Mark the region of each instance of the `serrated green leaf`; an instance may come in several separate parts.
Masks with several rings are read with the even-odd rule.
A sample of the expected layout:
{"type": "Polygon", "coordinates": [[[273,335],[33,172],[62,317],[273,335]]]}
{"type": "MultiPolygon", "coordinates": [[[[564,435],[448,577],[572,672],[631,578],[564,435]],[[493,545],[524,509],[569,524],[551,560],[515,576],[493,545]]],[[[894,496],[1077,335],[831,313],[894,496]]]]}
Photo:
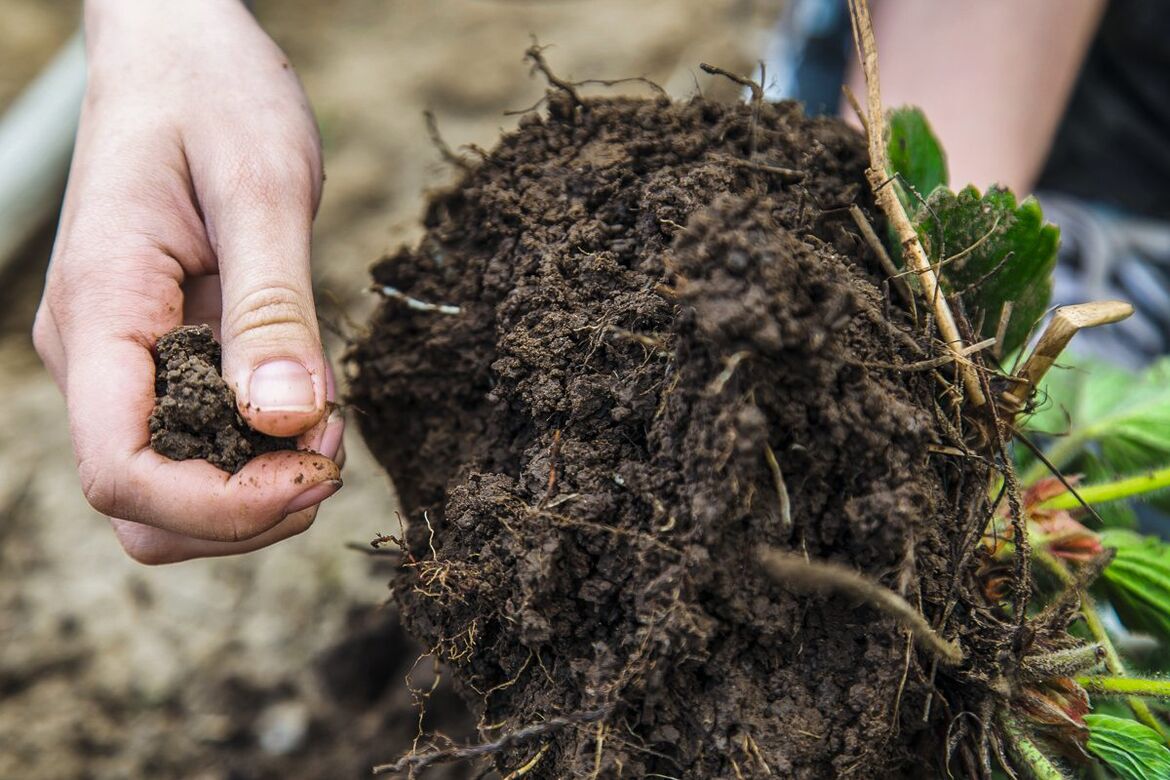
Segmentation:
{"type": "MultiPolygon", "coordinates": [[[[995,186],[982,195],[972,186],[957,194],[948,189],[947,157],[920,108],[904,107],[887,113],[889,172],[895,180],[894,186],[932,261],[939,264],[942,285],[948,293],[959,292],[971,321],[982,321],[981,336],[995,336],[1004,302],[1012,301],[1014,307],[1000,352],[1008,353],[1023,344],[1031,327],[1043,315],[1051,296],[1051,280],[1060,230],[1044,222],[1039,203],[1031,197],[1018,204],[1014,193],[995,186]]],[[[891,253],[900,261],[900,242],[891,240],[891,253]]]]}
{"type": "Polygon", "coordinates": [[[1170,777],[1170,751],[1161,741],[1157,733],[1148,727],[1135,721],[1103,714],[1090,714],[1083,718],[1091,731],[1087,745],[1089,752],[1099,758],[1124,780],[1156,780],[1170,777]]]}
{"type": "Polygon", "coordinates": [[[1165,643],[1170,642],[1170,546],[1159,540],[1130,531],[1117,529],[1104,532],[1101,539],[1103,545],[1116,550],[1115,557],[1102,574],[1102,586],[1123,622],[1130,629],[1155,636],[1165,643]]]}
{"type": "MultiPolygon", "coordinates": [[[[1052,369],[1038,392],[1039,409],[1026,423],[1028,430],[1053,435],[1052,443],[1045,449],[1049,460],[1066,473],[1084,473],[1089,484],[1097,484],[1170,466],[1170,358],[1162,358],[1140,375],[1101,363],[1081,360],[1072,369],[1052,369]]],[[[1031,463],[1022,480],[1029,483],[1043,476],[1045,471],[1041,464],[1031,463]]],[[[1170,508],[1170,498],[1164,492],[1141,497],[1156,506],[1170,508]]]]}
{"type": "Polygon", "coordinates": [[[970,185],[956,195],[947,189],[936,189],[912,217],[933,262],[942,263],[939,273],[944,288],[950,293],[958,292],[972,323],[982,322],[981,337],[995,337],[1004,303],[1011,301],[1013,307],[1001,349],[1006,353],[1023,345],[1031,328],[1044,315],[1051,297],[1053,272],[1059,240],[1059,229],[1045,222],[1038,202],[1031,196],[1019,204],[1011,191],[993,186],[984,195],[970,185]]]}
{"type": "MultiPolygon", "coordinates": [[[[945,153],[921,109],[907,106],[887,112],[887,146],[891,175],[898,175],[901,184],[909,185],[924,200],[938,187],[948,185],[948,175],[945,153]]],[[[899,188],[899,195],[908,214],[913,214],[919,205],[918,198],[899,188]]]]}

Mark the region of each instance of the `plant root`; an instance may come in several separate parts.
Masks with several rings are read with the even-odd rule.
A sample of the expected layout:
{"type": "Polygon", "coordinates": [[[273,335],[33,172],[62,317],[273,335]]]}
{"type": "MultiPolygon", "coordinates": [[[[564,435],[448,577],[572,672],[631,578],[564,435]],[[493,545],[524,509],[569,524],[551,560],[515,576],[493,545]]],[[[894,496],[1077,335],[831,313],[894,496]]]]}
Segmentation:
{"type": "Polygon", "coordinates": [[[544,721],[526,726],[504,735],[494,741],[461,747],[455,747],[419,753],[412,752],[393,763],[374,766],[372,770],[374,775],[406,772],[412,775],[435,764],[474,760],[497,753],[519,743],[552,733],[568,726],[596,722],[607,716],[613,710],[612,706],[605,706],[569,715],[551,717],[544,721]]]}
{"type": "Polygon", "coordinates": [[[455,153],[446,142],[440,133],[435,115],[429,108],[423,113],[429,139],[444,161],[465,172],[471,172],[475,166],[463,156],[455,153]]]}
{"type": "Polygon", "coordinates": [[[941,662],[949,666],[958,666],[964,661],[964,652],[957,642],[945,640],[933,629],[918,610],[896,593],[839,564],[825,561],[807,561],[802,557],[764,546],[757,549],[757,557],[767,573],[778,583],[792,590],[821,593],[840,593],[862,601],[897,621],[912,633],[920,648],[930,653],[941,662]]]}

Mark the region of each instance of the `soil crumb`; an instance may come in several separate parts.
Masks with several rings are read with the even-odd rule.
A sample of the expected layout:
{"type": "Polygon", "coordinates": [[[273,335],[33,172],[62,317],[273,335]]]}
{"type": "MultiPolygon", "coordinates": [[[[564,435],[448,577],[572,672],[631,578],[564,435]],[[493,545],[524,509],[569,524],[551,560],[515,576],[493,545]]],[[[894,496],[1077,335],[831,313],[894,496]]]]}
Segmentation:
{"type": "Polygon", "coordinates": [[[533,777],[890,777],[941,757],[947,704],[925,705],[942,678],[890,619],[845,597],[796,594],[766,579],[754,561],[759,544],[848,565],[906,596],[948,637],[961,630],[966,613],[952,600],[959,519],[986,499],[981,467],[929,452],[943,427],[932,374],[895,369],[937,354],[935,344],[882,294],[883,276],[844,208],[855,202],[871,212],[862,139],[838,120],[806,118],[795,103],[744,105],[623,98],[582,100],[565,89],[550,93],[547,116],[530,115],[453,188],[430,199],[422,242],[377,263],[372,276],[388,297],[351,353],[352,399],[368,444],[395,481],[408,517],[404,563],[392,585],[406,628],[452,668],[455,681],[480,718],[480,741],[493,744],[497,770],[533,777]]]}
{"type": "Polygon", "coordinates": [[[267,452],[296,449],[296,438],[273,437],[251,429],[238,412],[234,393],[221,376],[221,350],[208,325],[179,327],[163,335],[156,345],[155,406],[149,420],[152,449],[174,460],[205,459],[218,468],[231,473],[237,472],[252,458],[267,452]]]}

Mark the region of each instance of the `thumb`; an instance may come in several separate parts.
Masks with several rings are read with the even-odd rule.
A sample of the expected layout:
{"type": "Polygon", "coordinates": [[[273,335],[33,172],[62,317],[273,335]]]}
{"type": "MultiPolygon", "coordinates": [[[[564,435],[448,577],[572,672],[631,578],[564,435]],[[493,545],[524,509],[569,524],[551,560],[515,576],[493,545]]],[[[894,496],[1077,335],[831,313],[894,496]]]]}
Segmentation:
{"type": "Polygon", "coordinates": [[[214,233],[220,273],[222,300],[223,375],[235,390],[240,413],[256,429],[275,436],[294,436],[305,432],[320,421],[326,412],[326,372],[312,292],[309,257],[312,221],[315,208],[317,178],[312,165],[300,166],[286,163],[256,170],[237,182],[231,198],[212,198],[207,220],[214,233]]]}

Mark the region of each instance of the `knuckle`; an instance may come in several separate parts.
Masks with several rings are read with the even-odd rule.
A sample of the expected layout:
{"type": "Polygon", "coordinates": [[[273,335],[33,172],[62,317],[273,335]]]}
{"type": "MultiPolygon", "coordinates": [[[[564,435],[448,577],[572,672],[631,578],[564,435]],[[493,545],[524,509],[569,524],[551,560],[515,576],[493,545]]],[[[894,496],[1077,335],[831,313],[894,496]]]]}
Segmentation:
{"type": "MultiPolygon", "coordinates": [[[[89,330],[97,326],[117,328],[129,322],[162,321],[181,306],[181,290],[173,272],[157,263],[145,249],[134,248],[100,258],[84,255],[66,255],[55,259],[45,290],[37,320],[56,327],[63,337],[83,328],[89,330]]],[[[47,327],[41,337],[52,335],[47,327]]]]}
{"type": "Polygon", "coordinates": [[[230,338],[270,336],[283,339],[289,336],[305,336],[308,332],[308,322],[312,314],[301,292],[290,285],[280,284],[270,284],[247,293],[230,304],[224,314],[224,331],[230,338]]]}
{"type": "Polygon", "coordinates": [[[311,157],[296,149],[291,154],[283,155],[265,153],[244,156],[235,167],[234,178],[238,188],[248,197],[262,205],[275,206],[291,202],[302,204],[308,208],[317,179],[311,157]]]}

